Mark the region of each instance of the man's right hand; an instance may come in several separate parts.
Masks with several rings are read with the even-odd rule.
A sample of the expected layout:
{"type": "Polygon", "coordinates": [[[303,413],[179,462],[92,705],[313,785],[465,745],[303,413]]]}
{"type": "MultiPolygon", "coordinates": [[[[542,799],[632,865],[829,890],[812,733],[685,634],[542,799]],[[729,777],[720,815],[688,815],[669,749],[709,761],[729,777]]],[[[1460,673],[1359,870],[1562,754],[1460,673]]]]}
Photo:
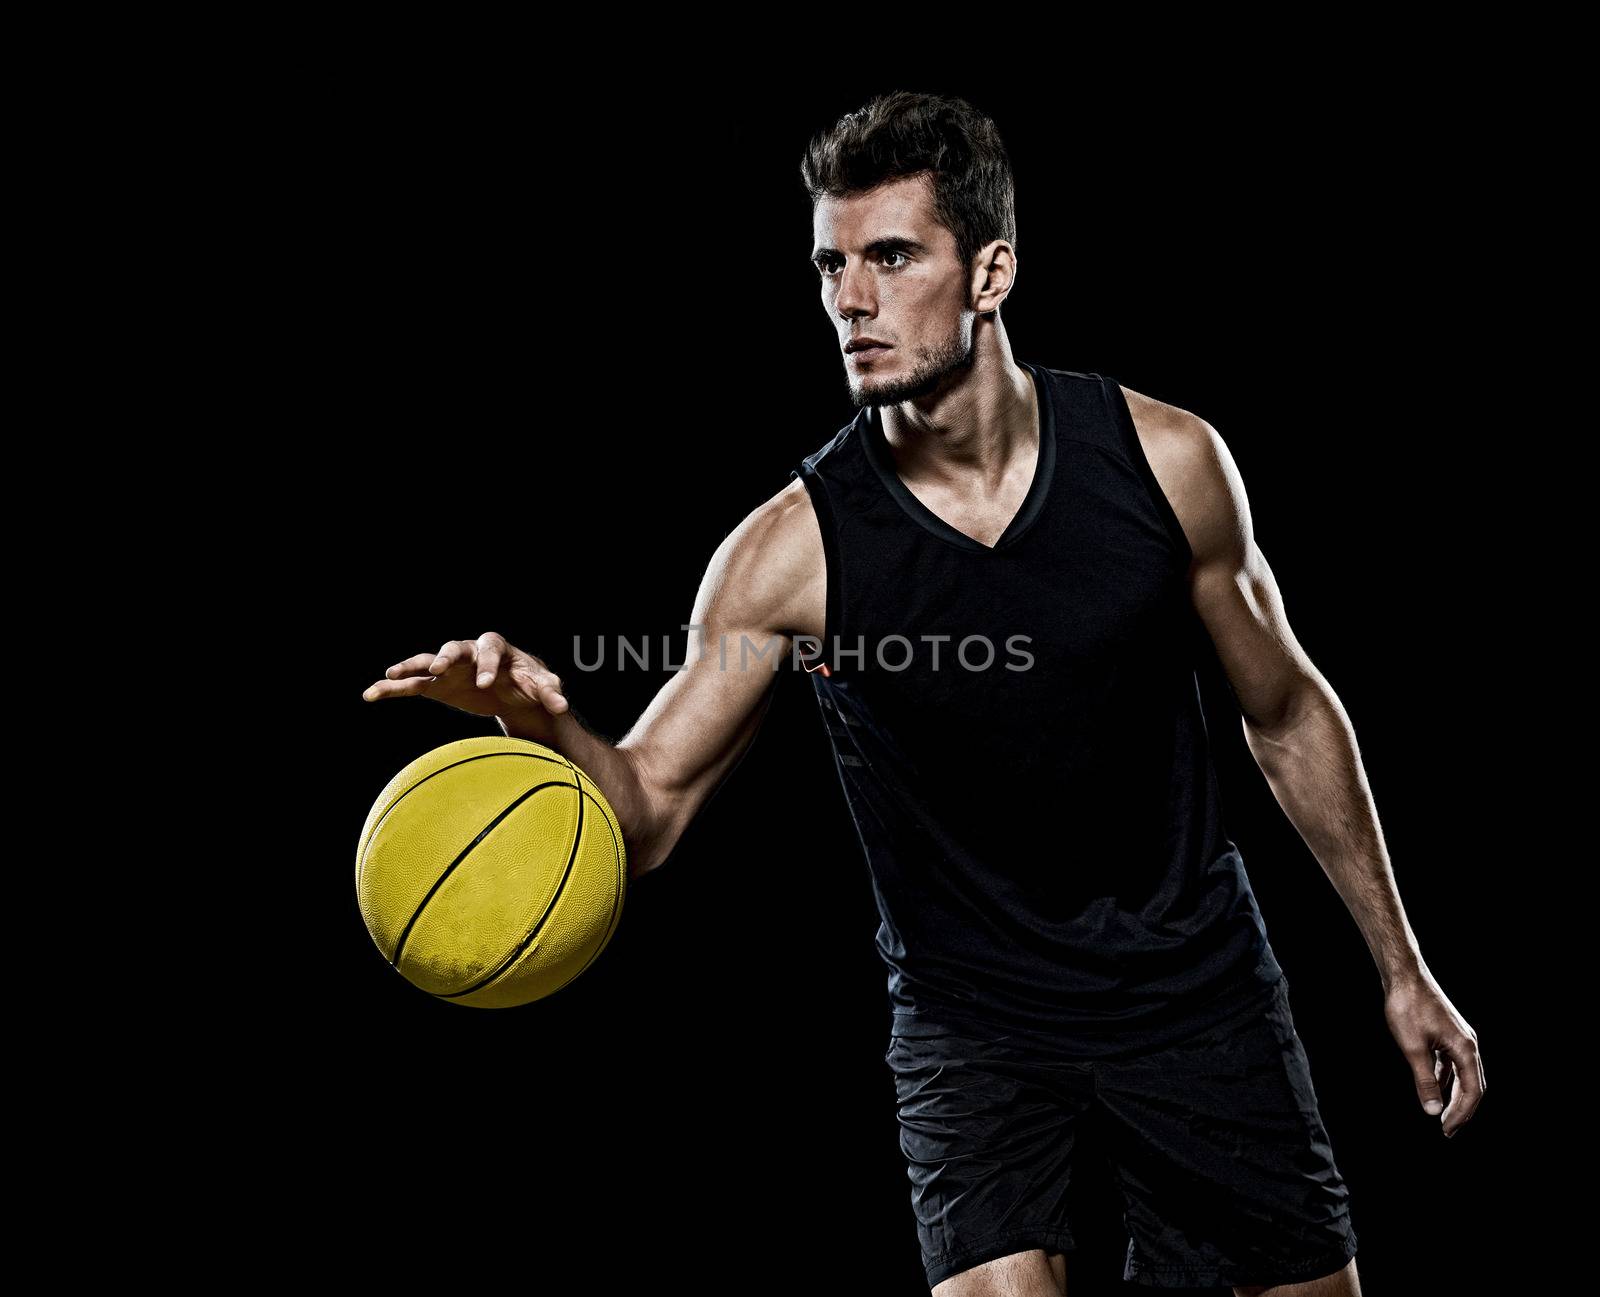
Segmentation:
{"type": "Polygon", "coordinates": [[[821,643],[825,626],[826,558],[820,526],[805,483],[797,477],[752,512],[719,545],[702,578],[689,621],[698,630],[683,666],[674,670],[633,726],[615,743],[588,730],[574,712],[558,677],[539,659],[510,646],[497,633],[445,644],[437,654],[420,654],[392,667],[362,694],[368,700],[425,693],[473,715],[494,716],[508,737],[532,740],[553,749],[582,769],[603,791],[617,817],[626,845],[630,878],[662,865],[689,823],[748,748],[775,690],[773,685],[798,633],[821,643]],[[747,640],[759,657],[747,665],[744,649],[747,640]],[[727,664],[722,649],[731,643],[734,664],[727,664]]]}
{"type": "Polygon", "coordinates": [[[539,658],[510,645],[499,633],[487,632],[474,640],[448,640],[437,653],[420,653],[388,668],[384,678],[367,687],[362,696],[366,701],[422,694],[477,716],[505,717],[520,736],[552,735],[554,718],[570,711],[559,677],[539,658]]]}

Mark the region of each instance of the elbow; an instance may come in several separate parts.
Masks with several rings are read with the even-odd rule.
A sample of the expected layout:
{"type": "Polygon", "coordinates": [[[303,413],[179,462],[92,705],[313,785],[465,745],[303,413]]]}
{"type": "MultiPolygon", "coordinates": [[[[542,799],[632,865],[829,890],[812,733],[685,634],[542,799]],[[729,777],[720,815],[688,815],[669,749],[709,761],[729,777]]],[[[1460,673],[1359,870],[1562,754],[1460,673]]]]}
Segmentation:
{"type": "Polygon", "coordinates": [[[658,868],[669,858],[675,839],[671,840],[660,834],[640,834],[633,836],[625,836],[625,845],[627,860],[627,873],[630,881],[658,868]]]}
{"type": "Polygon", "coordinates": [[[1243,713],[1247,739],[1253,753],[1264,764],[1276,753],[1285,748],[1294,733],[1313,715],[1322,709],[1327,701],[1326,692],[1316,681],[1306,679],[1264,703],[1243,713]]]}
{"type": "Polygon", "coordinates": [[[681,833],[674,810],[675,799],[651,777],[647,766],[638,751],[619,748],[631,772],[626,808],[614,807],[620,821],[627,860],[627,873],[630,881],[657,868],[667,860],[681,833]]]}

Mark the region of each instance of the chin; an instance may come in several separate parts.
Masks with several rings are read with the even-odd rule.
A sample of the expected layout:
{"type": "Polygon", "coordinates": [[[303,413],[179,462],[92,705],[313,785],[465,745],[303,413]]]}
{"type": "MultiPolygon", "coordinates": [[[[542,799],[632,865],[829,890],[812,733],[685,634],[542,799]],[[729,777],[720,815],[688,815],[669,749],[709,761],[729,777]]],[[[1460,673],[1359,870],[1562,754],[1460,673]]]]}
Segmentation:
{"type": "Polygon", "coordinates": [[[850,396],[854,405],[859,408],[884,404],[883,398],[872,385],[855,382],[849,384],[850,396]]]}
{"type": "Polygon", "coordinates": [[[896,404],[925,395],[934,387],[928,380],[910,381],[899,378],[885,378],[877,381],[855,382],[850,383],[850,391],[853,402],[857,407],[877,407],[896,404]]]}
{"type": "Polygon", "coordinates": [[[858,407],[874,406],[901,401],[904,397],[897,391],[904,385],[893,378],[884,378],[873,375],[863,376],[851,373],[847,377],[847,383],[853,403],[858,407]]]}

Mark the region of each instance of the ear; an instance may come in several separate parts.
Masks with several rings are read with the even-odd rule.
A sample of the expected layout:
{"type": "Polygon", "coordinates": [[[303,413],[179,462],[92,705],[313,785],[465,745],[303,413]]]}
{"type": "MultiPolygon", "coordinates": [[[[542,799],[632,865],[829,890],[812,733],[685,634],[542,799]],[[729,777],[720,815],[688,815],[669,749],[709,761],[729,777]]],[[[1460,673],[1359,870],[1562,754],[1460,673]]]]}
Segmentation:
{"type": "Polygon", "coordinates": [[[971,295],[974,310],[984,314],[994,312],[1009,293],[1015,280],[1018,262],[1012,245],[1004,240],[995,240],[983,246],[974,259],[971,286],[971,295]]]}

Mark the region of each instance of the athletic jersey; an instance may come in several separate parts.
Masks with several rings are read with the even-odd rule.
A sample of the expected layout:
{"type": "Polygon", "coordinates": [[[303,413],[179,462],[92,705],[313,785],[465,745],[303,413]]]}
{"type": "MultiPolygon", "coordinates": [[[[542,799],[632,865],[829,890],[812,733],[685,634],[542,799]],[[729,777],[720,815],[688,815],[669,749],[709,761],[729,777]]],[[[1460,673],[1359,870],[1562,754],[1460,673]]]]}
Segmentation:
{"type": "Polygon", "coordinates": [[[898,476],[877,408],[867,407],[788,475],[802,477],[821,526],[827,573],[823,646],[800,641],[882,917],[875,944],[886,965],[894,1033],[925,1036],[942,1030],[1036,1036],[1074,1054],[1103,1056],[1156,1047],[1205,1026],[1282,977],[1237,848],[1226,835],[1194,667],[1204,629],[1188,599],[1189,544],[1145,457],[1119,384],[1103,375],[1024,364],[1036,386],[1041,436],[1033,481],[1021,507],[992,548],[964,534],[922,504],[898,476]]]}

